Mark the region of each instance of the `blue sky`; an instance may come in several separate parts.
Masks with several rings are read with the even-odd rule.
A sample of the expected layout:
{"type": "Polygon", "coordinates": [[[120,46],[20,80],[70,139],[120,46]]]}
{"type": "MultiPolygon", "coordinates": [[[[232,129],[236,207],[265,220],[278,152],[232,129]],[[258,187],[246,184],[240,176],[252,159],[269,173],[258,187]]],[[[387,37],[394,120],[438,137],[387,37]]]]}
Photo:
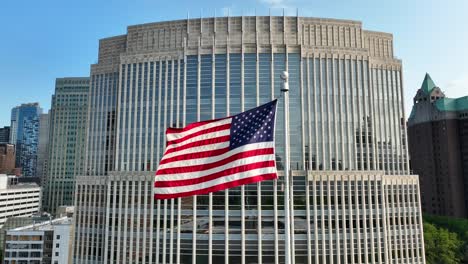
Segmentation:
{"type": "Polygon", "coordinates": [[[411,100],[422,81],[425,73],[429,72],[435,82],[450,97],[468,96],[468,29],[468,1],[462,0],[439,1],[405,0],[380,1],[372,0],[257,0],[243,1],[206,0],[190,1],[121,0],[109,1],[83,0],[77,1],[49,0],[36,1],[32,0],[3,0],[0,9],[1,40],[0,45],[0,126],[9,125],[11,107],[28,102],[39,102],[44,109],[49,109],[56,77],[89,76],[89,65],[97,61],[98,39],[126,33],[126,26],[157,21],[187,18],[187,12],[191,12],[191,17],[212,16],[215,12],[221,17],[229,8],[231,15],[253,15],[256,9],[257,15],[268,15],[268,9],[272,7],[272,14],[279,15],[284,7],[287,14],[294,15],[297,7],[301,16],[350,19],[362,21],[365,29],[388,32],[394,35],[395,55],[403,60],[405,97],[405,103],[407,112],[411,106],[411,100]]]}

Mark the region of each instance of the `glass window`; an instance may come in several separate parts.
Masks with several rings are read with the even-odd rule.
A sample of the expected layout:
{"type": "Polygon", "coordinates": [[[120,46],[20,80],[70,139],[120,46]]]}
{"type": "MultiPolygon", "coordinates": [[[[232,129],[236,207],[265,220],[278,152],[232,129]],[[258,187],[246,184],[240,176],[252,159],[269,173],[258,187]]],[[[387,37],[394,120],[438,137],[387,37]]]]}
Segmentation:
{"type": "Polygon", "coordinates": [[[257,75],[256,58],[256,54],[252,53],[245,53],[244,56],[244,110],[248,110],[257,106],[257,75]]]}
{"type": "Polygon", "coordinates": [[[229,67],[230,65],[230,76],[229,87],[230,93],[229,91],[230,101],[230,115],[234,115],[241,112],[241,54],[229,54],[230,58],[229,67]]]}
{"type": "Polygon", "coordinates": [[[208,120],[213,119],[212,113],[211,108],[212,110],[212,93],[213,95],[212,84],[212,55],[201,55],[200,78],[200,120],[208,120]]]}
{"type": "Polygon", "coordinates": [[[227,114],[226,104],[227,100],[227,96],[226,91],[227,87],[226,82],[227,82],[226,75],[226,64],[227,56],[224,54],[216,54],[215,57],[215,118],[225,117],[227,114]]]}

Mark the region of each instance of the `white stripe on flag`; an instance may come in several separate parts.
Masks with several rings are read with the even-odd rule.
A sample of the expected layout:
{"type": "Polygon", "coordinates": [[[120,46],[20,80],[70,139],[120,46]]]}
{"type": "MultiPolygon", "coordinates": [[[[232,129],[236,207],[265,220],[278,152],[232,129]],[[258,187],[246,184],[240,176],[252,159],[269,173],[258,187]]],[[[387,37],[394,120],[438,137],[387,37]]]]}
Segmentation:
{"type": "MultiPolygon", "coordinates": [[[[211,157],[203,158],[191,159],[187,159],[183,161],[183,166],[185,167],[205,164],[209,164],[229,157],[238,153],[252,150],[270,148],[274,147],[274,142],[262,142],[260,143],[254,143],[245,145],[241,147],[236,148],[225,153],[221,155],[211,157]]],[[[175,161],[165,164],[159,165],[158,170],[162,170],[163,169],[180,167],[180,161],[175,161]]],[[[210,150],[217,150],[214,148],[210,150]]]]}
{"type": "Polygon", "coordinates": [[[231,142],[228,141],[224,142],[206,145],[190,148],[185,149],[165,154],[162,160],[166,160],[166,159],[181,155],[208,151],[225,148],[229,146],[231,142]]]}
{"type": "Polygon", "coordinates": [[[222,130],[205,134],[200,135],[189,139],[182,142],[176,144],[172,144],[167,146],[166,151],[177,147],[181,147],[194,142],[206,140],[213,138],[230,135],[230,129],[224,129],[226,130],[222,130]]]}
{"type": "Polygon", "coordinates": [[[217,121],[208,123],[204,125],[193,128],[184,132],[176,133],[168,133],[167,136],[167,140],[170,141],[182,138],[188,135],[207,129],[215,127],[222,125],[229,124],[232,122],[232,118],[228,118],[221,120],[217,121]]]}
{"type": "Polygon", "coordinates": [[[174,174],[156,175],[156,181],[160,182],[161,181],[186,180],[200,178],[208,175],[226,170],[232,168],[249,164],[258,162],[274,160],[275,158],[273,154],[264,155],[239,159],[221,166],[216,167],[208,170],[194,172],[180,173],[174,174]]]}
{"type": "Polygon", "coordinates": [[[267,168],[262,168],[226,176],[222,177],[209,181],[197,184],[175,187],[154,188],[156,193],[161,194],[172,194],[176,193],[189,192],[203,189],[211,187],[222,184],[224,184],[235,181],[248,178],[271,173],[276,173],[276,167],[265,167],[267,168]]]}

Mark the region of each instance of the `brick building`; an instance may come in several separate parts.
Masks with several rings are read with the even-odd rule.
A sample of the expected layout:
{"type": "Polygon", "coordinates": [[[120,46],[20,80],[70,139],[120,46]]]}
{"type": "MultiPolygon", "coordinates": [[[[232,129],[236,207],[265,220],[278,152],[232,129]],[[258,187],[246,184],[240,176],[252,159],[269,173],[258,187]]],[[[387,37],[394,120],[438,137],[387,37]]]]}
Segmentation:
{"type": "Polygon", "coordinates": [[[11,144],[0,144],[0,174],[12,174],[14,173],[15,165],[15,157],[16,153],[15,150],[15,146],[11,144]]]}
{"type": "Polygon", "coordinates": [[[439,87],[435,85],[430,76],[427,73],[421,87],[414,98],[414,104],[408,122],[409,148],[413,172],[420,176],[422,203],[423,211],[430,214],[460,217],[468,217],[468,96],[454,99],[446,97],[439,87]]]}

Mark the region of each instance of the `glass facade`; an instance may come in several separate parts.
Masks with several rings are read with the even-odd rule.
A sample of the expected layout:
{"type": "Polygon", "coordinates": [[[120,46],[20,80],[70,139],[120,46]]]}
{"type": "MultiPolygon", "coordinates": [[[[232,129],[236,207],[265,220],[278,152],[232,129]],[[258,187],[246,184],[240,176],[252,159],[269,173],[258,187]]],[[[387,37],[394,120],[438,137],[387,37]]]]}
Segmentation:
{"type": "MultiPolygon", "coordinates": [[[[371,68],[368,60],[322,56],[302,56],[298,53],[231,53],[190,55],[180,59],[122,64],[121,76],[125,76],[120,96],[118,141],[116,171],[136,173],[156,169],[165,147],[165,129],[170,126],[182,126],[193,122],[233,115],[279,97],[282,81],[279,75],[285,70],[289,71],[290,106],[291,169],[296,170],[329,171],[362,171],[381,170],[388,174],[408,174],[406,150],[403,137],[404,127],[399,125],[402,118],[400,71],[371,68]],[[149,149],[145,142],[153,142],[149,149]],[[155,97],[145,97],[146,92],[155,97]],[[150,122],[144,120],[154,120],[154,125],[150,122]]],[[[278,181],[258,183],[201,196],[184,198],[180,203],[175,200],[156,201],[154,215],[154,239],[155,252],[147,258],[163,261],[169,249],[169,226],[179,226],[183,242],[196,241],[197,249],[185,244],[180,245],[182,261],[192,261],[192,252],[196,252],[197,261],[206,262],[206,256],[213,255],[213,260],[222,261],[225,257],[216,255],[229,247],[231,251],[229,262],[240,262],[242,253],[246,262],[259,259],[255,251],[260,250],[265,261],[275,263],[275,258],[284,254],[281,243],[275,242],[275,237],[285,232],[282,218],[284,207],[283,184],[281,176],[278,181]],[[169,217],[177,205],[182,209],[181,221],[169,217]],[[256,245],[259,233],[265,238],[261,246],[256,245]],[[212,221],[212,239],[208,237],[210,217],[212,221]],[[221,237],[229,237],[229,243],[223,243],[221,237]]],[[[374,199],[380,199],[374,190],[380,182],[324,182],[312,187],[315,183],[304,181],[304,177],[294,177],[293,184],[294,193],[296,261],[305,263],[310,255],[321,255],[320,259],[313,259],[312,263],[322,263],[339,259],[358,262],[363,258],[374,260],[387,258],[376,237],[370,247],[379,252],[372,255],[355,255],[351,248],[341,248],[330,253],[323,242],[307,244],[306,233],[310,230],[305,219],[308,207],[318,210],[339,210],[333,205],[327,204],[329,193],[362,191],[374,199]],[[307,247],[313,248],[309,253],[307,247]]],[[[352,228],[363,224],[363,220],[355,219],[341,219],[330,227],[326,219],[309,220],[310,225],[318,221],[317,232],[311,231],[310,236],[328,234],[339,225],[352,228]]],[[[278,108],[276,140],[277,168],[282,169],[284,136],[283,123],[284,110],[281,99],[278,108]]],[[[355,210],[364,209],[360,196],[353,196],[349,202],[355,210]]],[[[362,237],[353,237],[359,242],[348,244],[361,252],[366,243],[362,237]]],[[[114,251],[108,260],[119,261],[127,254],[114,251]]],[[[133,181],[118,181],[114,184],[134,185],[133,181]]],[[[367,225],[383,226],[374,219],[367,225]]],[[[118,225],[120,232],[126,232],[124,225],[118,225]]],[[[340,194],[335,199],[348,199],[340,194]]],[[[310,217],[320,217],[316,211],[310,217]]],[[[349,243],[342,240],[334,243],[349,243]]],[[[115,189],[113,182],[109,188],[115,189]]]]}
{"type": "MultiPolygon", "coordinates": [[[[189,55],[184,60],[179,59],[126,64],[121,65],[120,118],[116,171],[141,171],[154,170],[165,148],[165,128],[236,114],[281,96],[281,71],[289,71],[290,99],[290,115],[291,168],[297,170],[382,170],[389,174],[408,173],[406,147],[403,136],[404,127],[399,124],[403,121],[400,71],[370,68],[368,60],[345,59],[309,56],[304,58],[297,53],[248,53],[243,54],[189,55]]],[[[283,106],[281,100],[278,107],[276,139],[277,165],[280,170],[283,166],[283,106]]]]}
{"type": "Polygon", "coordinates": [[[21,168],[22,176],[36,176],[37,158],[39,135],[39,117],[42,112],[42,110],[37,103],[33,103],[29,104],[23,104],[12,109],[11,118],[10,143],[16,145],[16,167],[21,168]]]}
{"type": "Polygon", "coordinates": [[[100,73],[91,75],[90,86],[88,96],[88,107],[87,140],[87,153],[85,161],[86,175],[105,175],[107,171],[112,169],[114,164],[115,141],[116,125],[116,106],[119,75],[117,71],[116,73],[100,73]]]}
{"type": "Polygon", "coordinates": [[[43,196],[42,209],[47,212],[54,213],[58,207],[63,205],[70,206],[74,205],[75,189],[75,177],[78,175],[83,175],[85,171],[84,163],[86,140],[86,127],[88,104],[88,96],[90,81],[88,77],[62,78],[56,80],[55,94],[53,96],[50,114],[49,153],[48,170],[47,175],[43,181],[43,196]]]}

